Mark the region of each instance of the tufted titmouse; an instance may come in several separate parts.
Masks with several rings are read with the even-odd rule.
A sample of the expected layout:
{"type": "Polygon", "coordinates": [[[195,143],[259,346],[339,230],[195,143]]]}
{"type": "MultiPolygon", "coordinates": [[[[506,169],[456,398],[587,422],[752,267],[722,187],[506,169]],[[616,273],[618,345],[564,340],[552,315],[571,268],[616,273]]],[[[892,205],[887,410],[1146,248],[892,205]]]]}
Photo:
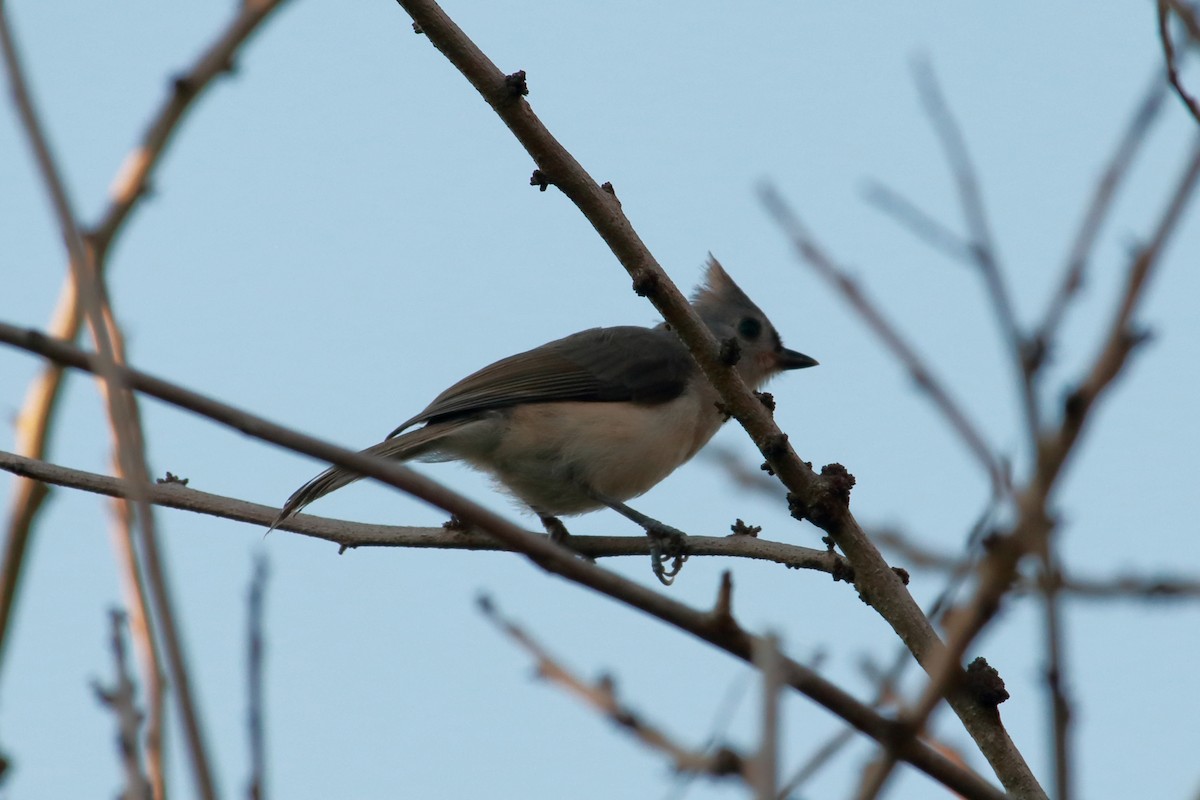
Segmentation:
{"type": "MultiPolygon", "coordinates": [[[[625,500],[643,494],[692,457],[712,437],[725,420],[717,394],[680,340],[664,323],[652,328],[629,326],[589,329],[493,363],[448,388],[421,412],[401,424],[383,441],[362,452],[386,458],[429,461],[460,460],[485,472],[537,514],[552,536],[563,538],[567,533],[557,516],[585,513],[607,505],[652,532],[675,532],[623,504],[625,500]],[[404,432],[420,422],[424,427],[404,432]]],[[[735,339],[741,349],[736,369],[753,390],[781,371],[815,366],[817,360],[783,347],[779,335],[763,313],[730,278],[715,258],[709,258],[705,281],[691,299],[694,309],[720,342],[735,339]]],[[[356,480],[359,475],[335,465],[303,485],[286,501],[273,527],[317,499],[356,480]]]]}

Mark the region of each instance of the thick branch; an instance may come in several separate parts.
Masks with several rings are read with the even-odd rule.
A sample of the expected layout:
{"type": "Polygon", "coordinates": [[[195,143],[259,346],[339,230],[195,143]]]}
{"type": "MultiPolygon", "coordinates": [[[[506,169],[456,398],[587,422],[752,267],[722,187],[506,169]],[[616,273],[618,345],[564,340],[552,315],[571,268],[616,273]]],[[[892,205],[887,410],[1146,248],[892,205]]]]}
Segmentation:
{"type": "MultiPolygon", "coordinates": [[[[765,408],[740,379],[736,371],[720,360],[717,342],[635,233],[614,194],[601,188],[547,130],[514,85],[432,0],[398,0],[431,42],[457,68],[491,106],[533,158],[543,179],[555,185],[579,208],[633,279],[635,290],[649,298],[686,345],[719,394],[727,410],[743,425],[774,471],[796,499],[795,508],[820,509],[809,519],[829,533],[855,568],[855,584],[861,597],[883,616],[927,670],[933,655],[943,647],[929,622],[897,576],[878,553],[847,508],[844,500],[845,470],[827,479],[818,476],[798,457],[765,408]]],[[[992,709],[985,708],[963,693],[954,693],[950,703],[1007,788],[1036,798],[1044,794],[992,709]]]]}
{"type": "MultiPolygon", "coordinates": [[[[708,642],[747,663],[752,663],[756,637],[726,623],[726,618],[690,608],[598,566],[542,536],[521,529],[504,518],[400,464],[342,448],[286,428],[133,369],[118,366],[121,379],[136,390],[221,423],[259,439],[277,444],[389,484],[454,515],[467,525],[478,528],[530,558],[539,567],[629,605],[708,642]]],[[[786,683],[879,742],[890,740],[893,729],[889,721],[813,671],[792,660],[780,658],[786,683]]],[[[927,746],[916,742],[904,748],[901,758],[942,783],[971,798],[1000,798],[1004,795],[974,773],[951,761],[927,746]]],[[[37,333],[0,323],[0,340],[79,369],[95,371],[99,358],[65,343],[52,341],[37,333]]]]}
{"type": "Polygon", "coordinates": [[[1025,556],[1036,552],[1054,525],[1051,514],[1053,493],[1095,405],[1122,370],[1132,349],[1143,339],[1132,329],[1132,316],[1143,295],[1145,286],[1200,179],[1200,140],[1199,136],[1149,243],[1132,259],[1122,296],[1107,333],[1105,344],[1080,388],[1068,397],[1059,429],[1039,442],[1037,468],[1030,483],[1018,498],[1019,517],[1009,534],[995,537],[978,569],[978,586],[972,598],[952,616],[947,633],[947,647],[921,697],[905,719],[912,731],[920,730],[946,688],[955,684],[959,665],[968,646],[999,609],[1001,601],[1016,579],[1018,562],[1025,556]]]}

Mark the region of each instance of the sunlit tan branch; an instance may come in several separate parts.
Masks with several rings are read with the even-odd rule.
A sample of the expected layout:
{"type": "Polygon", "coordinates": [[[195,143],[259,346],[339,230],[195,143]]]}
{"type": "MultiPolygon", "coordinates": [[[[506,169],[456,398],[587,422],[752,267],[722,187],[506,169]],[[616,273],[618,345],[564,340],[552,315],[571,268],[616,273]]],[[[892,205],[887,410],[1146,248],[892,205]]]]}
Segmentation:
{"type": "MultiPolygon", "coordinates": [[[[187,671],[175,625],[164,574],[158,561],[152,508],[144,499],[144,492],[149,483],[142,436],[134,395],[124,383],[120,368],[123,357],[119,334],[99,271],[89,249],[85,245],[62,178],[28,90],[6,15],[0,10],[0,43],[16,108],[59,225],[85,317],[97,346],[95,369],[112,428],[115,458],[121,474],[130,478],[133,513],[126,518],[134,521],[133,531],[140,537],[140,556],[150,590],[157,629],[161,631],[183,723],[197,792],[205,800],[214,796],[211,772],[200,732],[197,710],[192,702],[187,671]]],[[[156,649],[150,641],[145,647],[151,659],[156,649]]],[[[128,564],[127,571],[137,573],[139,564],[128,564]]],[[[157,749],[148,754],[157,759],[157,749]]]]}
{"type": "Polygon", "coordinates": [[[191,66],[170,81],[168,96],[152,118],[139,143],[126,157],[111,185],[109,205],[101,219],[88,233],[87,238],[99,262],[103,262],[110,246],[130,214],[149,189],[152,174],[187,112],[193,107],[195,101],[218,76],[232,73],[238,52],[272,12],[281,7],[286,0],[241,0],[232,20],[191,66]]]}
{"type": "MultiPolygon", "coordinates": [[[[230,24],[190,68],[172,81],[169,96],[148,125],[141,143],[129,154],[113,182],[112,200],[99,223],[85,236],[100,271],[104,270],[107,252],[140,199],[146,195],[149,180],[176,129],[198,97],[219,76],[231,70],[237,52],[269,14],[283,3],[276,1],[253,0],[242,4],[230,24]]],[[[19,479],[14,486],[0,575],[0,656],[5,642],[31,527],[45,496],[45,486],[19,479]]],[[[61,368],[50,363],[31,384],[17,418],[17,451],[33,458],[45,458],[47,439],[60,392],[61,368]]],[[[56,338],[75,340],[81,324],[81,311],[74,277],[67,275],[48,332],[56,338]]]]}
{"type": "Polygon", "coordinates": [[[131,633],[143,680],[146,710],[146,720],[144,741],[147,773],[154,800],[163,800],[166,796],[166,778],[162,743],[165,724],[165,678],[149,608],[149,601],[140,569],[133,534],[132,506],[125,497],[114,497],[112,508],[113,523],[112,538],[114,550],[117,554],[117,565],[131,633]]]}

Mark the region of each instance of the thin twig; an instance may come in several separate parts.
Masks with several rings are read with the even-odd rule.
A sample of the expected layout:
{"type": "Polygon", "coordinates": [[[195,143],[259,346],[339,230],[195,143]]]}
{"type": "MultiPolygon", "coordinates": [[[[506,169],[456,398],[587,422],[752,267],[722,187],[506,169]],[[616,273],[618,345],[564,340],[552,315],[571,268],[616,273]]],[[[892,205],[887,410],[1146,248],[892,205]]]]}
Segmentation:
{"type": "Polygon", "coordinates": [[[882,212],[890,216],[931,247],[942,252],[949,258],[969,264],[976,264],[976,257],[973,248],[956,233],[924,211],[897,191],[878,181],[870,181],[867,185],[865,194],[866,200],[882,212]]]}
{"type": "Polygon", "coordinates": [[[1183,86],[1180,78],[1175,50],[1171,35],[1169,22],[1172,10],[1178,14],[1182,20],[1190,16],[1180,3],[1169,0],[1157,0],[1157,9],[1158,31],[1161,44],[1163,50],[1168,80],[1185,107],[1196,122],[1200,124],[1200,103],[1183,86]]]}
{"type": "MultiPolygon", "coordinates": [[[[187,409],[259,439],[269,441],[395,487],[452,514],[469,527],[478,528],[528,557],[538,567],[586,586],[688,632],[750,664],[755,636],[718,622],[710,612],[693,609],[641,585],[602,568],[543,536],[526,531],[486,508],[396,462],[353,451],[307,436],[177,387],[165,392],[168,383],[126,367],[117,367],[123,379],[139,391],[187,409]]],[[[891,723],[815,672],[790,659],[781,658],[787,685],[811,698],[875,740],[884,741],[891,736],[891,723]]],[[[1000,798],[1004,795],[975,773],[949,760],[918,742],[904,752],[904,760],[969,798],[1000,798]]],[[[37,334],[0,324],[0,338],[79,369],[95,370],[97,358],[64,343],[48,340],[37,334]]]]}
{"type": "Polygon", "coordinates": [[[150,607],[146,589],[137,561],[134,538],[131,534],[133,526],[132,507],[127,497],[115,497],[112,506],[113,521],[112,540],[121,577],[120,583],[125,602],[131,634],[144,683],[147,713],[145,733],[145,747],[147,770],[154,800],[163,800],[166,795],[166,777],[162,742],[165,723],[165,679],[149,609],[150,607]]]}
{"type": "Polygon", "coordinates": [[[249,800],[266,800],[266,788],[265,716],[264,712],[265,696],[264,641],[265,595],[268,576],[268,563],[265,555],[260,554],[254,558],[254,570],[247,598],[247,685],[248,689],[247,710],[247,723],[250,759],[250,774],[247,793],[249,800]]]}
{"type": "MultiPolygon", "coordinates": [[[[48,493],[46,485],[27,479],[19,479],[14,482],[4,543],[3,564],[0,568],[0,665],[6,648],[10,623],[34,521],[48,493]]],[[[45,457],[47,440],[55,409],[61,396],[60,384],[64,377],[64,369],[56,363],[48,363],[30,385],[21,408],[16,417],[16,451],[32,458],[41,459],[45,457]]],[[[49,325],[48,334],[55,338],[75,338],[80,326],[79,309],[74,280],[68,277],[49,325]]]]}
{"type": "Polygon", "coordinates": [[[914,62],[914,74],[920,98],[943,149],[955,181],[970,238],[970,248],[983,279],[1001,331],[1010,350],[1019,379],[1020,393],[1030,442],[1035,444],[1040,430],[1040,417],[1031,377],[1031,353],[1017,320],[1012,300],[999,262],[998,251],[990,229],[978,177],[961,131],[943,95],[932,67],[926,59],[914,62]]]}
{"type": "MultiPolygon", "coordinates": [[[[1170,576],[1164,575],[1155,577],[1135,574],[1116,575],[1104,578],[1066,574],[1060,569],[1052,579],[1040,573],[1035,579],[1020,577],[1011,589],[1013,595],[1020,596],[1041,591],[1040,586],[1045,580],[1053,580],[1057,591],[1079,599],[1110,600],[1165,600],[1176,599],[1189,601],[1200,599],[1200,577],[1170,576]]],[[[879,543],[881,549],[895,553],[906,568],[956,573],[972,562],[918,544],[894,528],[872,529],[872,538],[879,543]]]]}
{"type": "Polygon", "coordinates": [[[1054,349],[1054,341],[1071,300],[1077,296],[1086,279],[1086,270],[1097,240],[1115,200],[1116,194],[1142,146],[1148,140],[1148,132],[1162,107],[1166,94],[1160,73],[1156,70],[1105,168],[1102,173],[1072,244],[1060,284],[1051,299],[1041,322],[1032,338],[1038,356],[1031,364],[1035,370],[1041,367],[1047,353],[1054,349]]]}
{"type": "Polygon", "coordinates": [[[149,190],[151,177],[186,114],[194,105],[195,101],[216,78],[224,74],[232,74],[237,54],[270,14],[282,6],[285,0],[241,0],[232,20],[190,67],[170,82],[168,96],[149,122],[140,142],[126,157],[113,181],[110,191],[110,203],[99,222],[90,230],[87,237],[98,262],[103,262],[110,247],[132,211],[149,190]]]}
{"type": "Polygon", "coordinates": [[[1011,490],[1007,471],[996,457],[977,427],[926,365],[921,357],[888,320],[874,303],[870,301],[854,279],[823,250],[799,218],[774,187],[765,184],[760,190],[760,197],[765,207],[788,238],[799,259],[811,266],[818,275],[837,291],[885,346],[907,370],[915,385],[922,390],[943,416],[969,452],[985,471],[992,485],[993,494],[1005,497],[1011,490]]]}
{"type": "Polygon", "coordinates": [[[513,621],[502,616],[489,596],[483,595],[478,598],[477,604],[484,617],[502,633],[535,660],[537,676],[560,686],[648,747],[665,755],[676,772],[687,774],[701,774],[715,778],[738,777],[752,786],[748,759],[726,745],[711,752],[691,749],[680,744],[618,699],[614,680],[609,676],[603,676],[595,682],[588,682],[571,672],[562,662],[555,658],[526,631],[513,621]]]}
{"type": "Polygon", "coordinates": [[[93,689],[99,701],[114,712],[118,722],[117,749],[125,773],[125,786],[120,796],[125,800],[150,800],[152,793],[151,785],[142,767],[142,750],[139,733],[143,716],[137,709],[136,686],[129,672],[124,641],[125,614],[113,608],[110,612],[110,642],[114,663],[114,677],[112,688],[104,688],[99,681],[93,681],[93,689]]]}
{"type": "Polygon", "coordinates": [[[1070,731],[1071,705],[1066,684],[1068,673],[1065,664],[1065,650],[1063,642],[1060,583],[1058,579],[1060,569],[1056,555],[1051,548],[1047,547],[1040,554],[1043,579],[1041,593],[1043,609],[1046,663],[1045,676],[1053,745],[1056,800],[1068,800],[1072,797],[1070,731]]]}
{"type": "Polygon", "coordinates": [[[1195,45],[1200,45],[1200,5],[1189,3],[1184,0],[1168,0],[1172,10],[1195,45]]]}

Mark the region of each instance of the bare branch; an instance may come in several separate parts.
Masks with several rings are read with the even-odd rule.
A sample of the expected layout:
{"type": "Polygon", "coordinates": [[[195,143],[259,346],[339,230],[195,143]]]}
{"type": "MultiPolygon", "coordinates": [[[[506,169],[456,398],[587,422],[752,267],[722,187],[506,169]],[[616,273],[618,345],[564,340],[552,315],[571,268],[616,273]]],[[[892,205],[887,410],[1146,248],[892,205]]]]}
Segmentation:
{"type": "Polygon", "coordinates": [[[1029,440],[1035,443],[1040,430],[1040,418],[1031,378],[1031,353],[1017,320],[1011,297],[1000,266],[996,247],[985,210],[979,181],[962,134],[944,98],[932,67],[925,59],[914,63],[914,73],[920,97],[944,151],[955,180],[970,239],[970,249],[983,277],[1001,331],[1009,347],[1017,371],[1029,440]]]}
{"type": "Polygon", "coordinates": [[[100,221],[89,231],[87,238],[98,262],[103,262],[110,246],[139,201],[147,194],[151,176],[183,119],[195,102],[217,77],[232,73],[237,53],[271,13],[283,5],[284,0],[242,0],[235,15],[226,28],[187,70],[170,81],[168,96],[149,123],[138,146],[128,154],[113,181],[110,192],[110,203],[100,221]]]}
{"type": "Polygon", "coordinates": [[[1038,358],[1032,363],[1035,369],[1040,368],[1048,351],[1053,348],[1056,335],[1070,301],[1077,295],[1084,282],[1086,269],[1097,239],[1115,199],[1116,193],[1129,170],[1163,104],[1166,93],[1157,69],[1148,87],[1133,114],[1112,156],[1102,173],[1069,253],[1062,281],[1051,300],[1042,321],[1032,339],[1038,358]]]}
{"type": "Polygon", "coordinates": [[[114,680],[111,688],[104,688],[99,681],[93,681],[93,689],[100,702],[113,711],[118,723],[117,748],[125,773],[125,787],[120,796],[126,800],[150,800],[152,793],[151,785],[142,768],[142,749],[139,735],[142,719],[136,703],[136,688],[128,669],[124,640],[125,614],[115,609],[110,612],[111,635],[110,640],[114,663],[114,680]]]}
{"type": "Polygon", "coordinates": [[[1168,80],[1185,107],[1198,124],[1200,121],[1200,103],[1183,86],[1180,78],[1175,50],[1170,31],[1169,19],[1173,10],[1182,19],[1194,21],[1189,9],[1182,3],[1169,0],[1157,0],[1157,9],[1158,31],[1161,44],[1163,50],[1168,80]]]}
{"type": "Polygon", "coordinates": [[[939,250],[951,259],[971,264],[976,263],[976,257],[972,247],[957,234],[925,212],[905,197],[889,187],[877,181],[871,181],[867,186],[865,199],[882,212],[892,217],[935,250],[939,250]]]}
{"type": "Polygon", "coordinates": [[[1200,7],[1194,3],[1189,3],[1184,0],[1168,0],[1170,7],[1195,45],[1200,45],[1200,7]]]}
{"type": "MultiPolygon", "coordinates": [[[[198,712],[192,700],[188,673],[156,544],[156,533],[150,505],[144,501],[144,491],[149,483],[142,433],[135,398],[122,381],[123,346],[104,284],[91,251],[84,244],[66,189],[33,103],[4,10],[0,6],[0,44],[17,111],[56,216],[87,321],[97,346],[96,373],[106,404],[113,434],[115,458],[123,475],[131,479],[133,512],[145,571],[157,622],[164,640],[168,664],[183,721],[197,794],[206,799],[214,797],[212,778],[198,720],[198,712]]],[[[156,650],[153,641],[145,643],[145,650],[152,655],[156,650]]],[[[131,562],[126,569],[136,571],[140,565],[131,562]]]]}
{"type": "MultiPolygon", "coordinates": [[[[1105,578],[1066,574],[1061,570],[1051,579],[1059,591],[1080,599],[1111,600],[1200,600],[1200,577],[1161,575],[1120,574],[1105,578]]],[[[908,568],[923,569],[939,572],[957,572],[969,563],[947,553],[936,551],[917,543],[896,529],[880,528],[871,530],[872,538],[879,543],[881,549],[895,553],[908,568]]],[[[1041,591],[1041,586],[1048,578],[1040,572],[1036,579],[1019,577],[1011,589],[1013,595],[1022,596],[1041,591]]]]}
{"type": "MultiPolygon", "coordinates": [[[[187,111],[214,79],[229,69],[238,50],[274,8],[282,2],[243,1],[233,21],[191,68],[172,82],[171,94],[149,124],[141,144],[127,157],[114,182],[112,202],[98,225],[85,235],[98,270],[103,273],[108,250],[139,200],[145,196],[149,178],[187,111]]],[[[0,649],[5,642],[31,527],[45,496],[46,486],[21,479],[15,483],[0,575],[0,649]]],[[[47,439],[60,393],[61,367],[50,363],[31,384],[17,419],[17,451],[32,458],[45,458],[47,439]]],[[[55,339],[76,340],[82,316],[75,277],[68,273],[48,330],[55,339]]]]}
{"type": "MultiPolygon", "coordinates": [[[[339,544],[342,550],[364,547],[402,547],[418,549],[450,549],[474,551],[515,551],[510,547],[480,531],[447,527],[419,527],[366,524],[302,514],[281,523],[277,528],[339,544]]],[[[843,556],[825,549],[808,548],[749,536],[688,536],[687,545],[689,557],[736,557],[774,562],[794,569],[806,569],[844,577],[851,569],[843,556]]],[[[160,506],[215,516],[267,528],[278,516],[278,508],[199,491],[175,482],[163,481],[150,489],[148,501],[160,506]]],[[[126,496],[129,487],[123,479],[76,470],[0,451],[0,470],[52,484],[115,497],[126,496]]],[[[651,541],[645,536],[594,536],[572,535],[568,541],[572,550],[591,559],[614,557],[650,556],[651,541]]]]}
{"type": "Polygon", "coordinates": [[[247,723],[250,758],[250,774],[247,793],[249,800],[266,800],[266,768],[264,704],[265,686],[264,653],[264,610],[268,565],[266,557],[260,554],[254,559],[254,570],[247,598],[247,685],[248,689],[247,710],[247,723]]]}
{"type": "Polygon", "coordinates": [[[1194,139],[1191,154],[1150,242],[1144,246],[1131,264],[1122,298],[1109,329],[1106,343],[1083,384],[1067,400],[1062,428],[1057,438],[1049,443],[1051,452],[1041,455],[1060,469],[1080,433],[1090,407],[1104,390],[1117,376],[1133,348],[1145,339],[1145,335],[1134,329],[1131,323],[1133,313],[1141,299],[1145,286],[1169,239],[1177,227],[1185,207],[1192,198],[1200,172],[1200,135],[1194,139]]]}
{"type": "Polygon", "coordinates": [[[795,213],[773,187],[765,186],[759,191],[762,202],[791,242],[798,258],[811,266],[815,272],[839,293],[885,346],[908,371],[915,385],[926,394],[989,477],[995,496],[1009,495],[1011,489],[1007,471],[993,453],[977,427],[952,398],[941,382],[937,380],[916,351],[868,298],[850,275],[825,253],[795,213]]]}
{"type": "Polygon", "coordinates": [[[519,626],[499,613],[490,597],[483,595],[478,600],[478,607],[488,621],[535,660],[537,676],[560,686],[651,749],[659,751],[669,758],[675,771],[687,774],[701,774],[716,778],[737,776],[750,783],[747,759],[729,747],[719,747],[712,752],[691,749],[677,743],[666,733],[648,722],[618,699],[614,680],[608,675],[590,683],[575,675],[519,626]]]}
{"type": "Polygon", "coordinates": [[[132,507],[126,498],[117,497],[111,505],[113,518],[112,541],[117,555],[119,580],[127,611],[131,634],[145,687],[144,692],[147,711],[145,735],[145,750],[147,770],[154,800],[163,800],[166,796],[166,779],[163,748],[163,732],[165,725],[165,703],[166,683],[151,616],[149,599],[138,561],[133,533],[132,507]]]}
{"type": "Polygon", "coordinates": [[[1045,675],[1049,712],[1053,733],[1055,792],[1057,798],[1072,798],[1071,779],[1072,773],[1070,739],[1071,705],[1066,684],[1068,674],[1065,665],[1060,596],[1057,579],[1061,568],[1048,540],[1040,555],[1043,577],[1041,594],[1043,603],[1045,649],[1047,660],[1045,675]]]}
{"type": "MultiPolygon", "coordinates": [[[[731,367],[722,361],[714,338],[635,233],[613,193],[600,187],[550,133],[533,113],[523,95],[512,92],[512,84],[432,0],[398,0],[429,40],[471,83],[532,156],[543,179],[559,188],[580,210],[612,250],[634,282],[634,289],[648,297],[683,341],[720,396],[726,409],[742,424],[779,479],[790,489],[793,513],[805,516],[827,532],[853,565],[856,589],[889,623],[923,665],[943,646],[934,630],[895,572],[889,568],[849,511],[847,503],[852,477],[841,465],[829,465],[819,477],[797,455],[768,412],[731,367]]],[[[995,715],[965,694],[954,697],[952,706],[1006,787],[1035,796],[1042,794],[1037,781],[995,715]]]]}
{"type": "Polygon", "coordinates": [[[963,657],[969,645],[1000,607],[1000,602],[1017,578],[1017,565],[1024,556],[1040,552],[1054,525],[1050,509],[1052,494],[1093,406],[1121,371],[1131,350],[1142,339],[1131,330],[1130,321],[1154,266],[1175,229],[1200,177],[1200,140],[1199,136],[1152,238],[1131,263],[1124,292],[1107,337],[1107,341],[1082,386],[1068,398],[1059,431],[1039,441],[1037,469],[1027,489],[1018,495],[1018,519],[1008,534],[993,537],[987,554],[979,565],[975,595],[948,620],[946,649],[939,653],[940,664],[930,671],[930,680],[916,704],[902,716],[902,723],[915,737],[944,694],[957,685],[963,657]]]}
{"type": "MultiPolygon", "coordinates": [[[[19,478],[14,484],[4,543],[3,564],[0,568],[0,659],[7,643],[9,628],[33,523],[48,493],[46,485],[19,478]]],[[[63,374],[63,366],[49,362],[30,385],[23,404],[16,418],[16,450],[30,458],[45,458],[47,437],[60,394],[59,389],[63,374]]],[[[49,326],[49,335],[55,338],[75,338],[80,326],[79,309],[74,280],[68,276],[49,326]]]]}
{"type": "Polygon", "coordinates": [[[780,743],[780,689],[782,685],[782,674],[779,661],[780,651],[778,638],[772,634],[759,638],[755,651],[754,662],[760,673],[762,682],[762,717],[759,750],[753,761],[754,786],[757,797],[761,800],[774,800],[777,794],[778,780],[778,751],[780,743]]]}
{"type": "MultiPolygon", "coordinates": [[[[388,484],[451,513],[470,526],[478,528],[525,555],[538,567],[593,589],[696,636],[748,663],[752,662],[753,635],[717,622],[709,612],[695,610],[602,568],[542,536],[525,531],[491,511],[398,463],[341,448],[222,404],[127,367],[118,367],[121,377],[137,390],[227,425],[253,437],[269,441],[388,484]]],[[[849,722],[852,726],[880,742],[890,738],[892,724],[808,668],[789,659],[781,659],[787,684],[849,722]]],[[[904,752],[904,759],[946,785],[971,798],[1000,798],[1004,795],[967,768],[952,763],[929,747],[916,743],[904,752]]],[[[0,323],[0,339],[81,369],[96,370],[98,358],[64,343],[51,341],[38,334],[0,323]]]]}

